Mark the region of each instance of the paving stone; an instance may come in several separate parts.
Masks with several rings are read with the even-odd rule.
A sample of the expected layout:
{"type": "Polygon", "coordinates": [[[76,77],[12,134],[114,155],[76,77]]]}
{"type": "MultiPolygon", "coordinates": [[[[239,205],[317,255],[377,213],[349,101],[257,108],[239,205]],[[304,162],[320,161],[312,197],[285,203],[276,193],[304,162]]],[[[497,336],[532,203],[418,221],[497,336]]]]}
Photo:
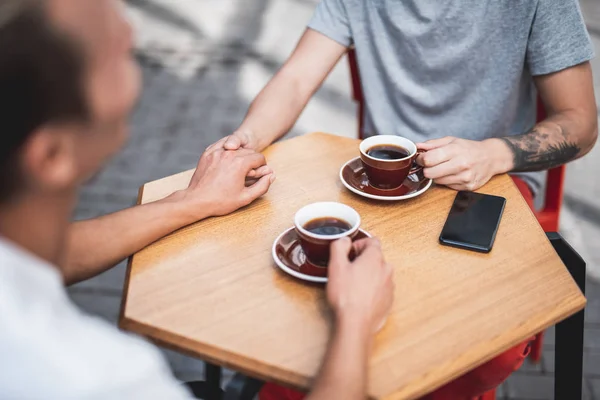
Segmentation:
{"type": "Polygon", "coordinates": [[[119,294],[122,292],[126,270],[126,263],[125,261],[92,279],[85,281],[71,287],[78,289],[87,289],[99,291],[106,290],[111,290],[119,294]]]}
{"type": "Polygon", "coordinates": [[[543,342],[543,346],[546,348],[552,348],[553,350],[555,343],[555,327],[553,326],[544,331],[543,342]]]}
{"type": "Polygon", "coordinates": [[[590,299],[588,295],[588,301],[585,312],[585,320],[586,324],[596,324],[600,327],[600,299],[590,299]]]}
{"type": "Polygon", "coordinates": [[[544,369],[543,370],[542,362],[535,363],[530,360],[532,359],[527,359],[518,371],[520,372],[529,374],[530,373],[543,373],[544,369]]]}
{"type": "Polygon", "coordinates": [[[592,395],[594,399],[595,400],[600,399],[600,378],[593,378],[588,380],[592,395]]]}
{"type": "Polygon", "coordinates": [[[600,3],[596,0],[580,0],[581,5],[585,20],[591,35],[596,36],[600,35],[600,3]]]}
{"type": "Polygon", "coordinates": [[[546,373],[553,375],[555,371],[555,351],[553,350],[548,350],[544,349],[542,355],[542,360],[541,360],[543,372],[546,373]]]}
{"type": "Polygon", "coordinates": [[[600,378],[600,351],[586,351],[584,355],[584,372],[587,376],[600,378]]]}
{"type": "Polygon", "coordinates": [[[507,384],[503,384],[499,386],[496,391],[496,400],[503,400],[505,397],[507,392],[506,385],[507,384]]]}
{"type": "Polygon", "coordinates": [[[553,377],[541,375],[541,374],[532,375],[528,374],[527,375],[516,373],[509,378],[507,382],[508,398],[513,399],[544,400],[549,400],[553,398],[553,387],[554,389],[553,377]]]}
{"type": "Polygon", "coordinates": [[[89,314],[101,317],[116,327],[120,310],[121,298],[120,293],[107,292],[82,289],[70,290],[69,295],[72,301],[79,307],[84,310],[89,314]]]}
{"type": "Polygon", "coordinates": [[[583,400],[595,400],[594,397],[595,397],[593,393],[591,388],[591,384],[588,379],[584,379],[584,384],[582,394],[583,400]]]}
{"type": "Polygon", "coordinates": [[[595,351],[600,352],[600,327],[586,327],[584,333],[584,346],[588,349],[595,351]]]}

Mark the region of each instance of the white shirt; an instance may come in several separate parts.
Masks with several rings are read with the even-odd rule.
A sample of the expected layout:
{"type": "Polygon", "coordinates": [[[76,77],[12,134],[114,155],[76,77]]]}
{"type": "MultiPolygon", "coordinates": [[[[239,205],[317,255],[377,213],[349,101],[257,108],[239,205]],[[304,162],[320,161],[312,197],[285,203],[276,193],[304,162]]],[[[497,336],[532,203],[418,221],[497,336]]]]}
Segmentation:
{"type": "Polygon", "coordinates": [[[121,332],[101,319],[89,316],[78,310],[68,297],[59,273],[53,266],[0,237],[0,400],[21,400],[38,399],[51,400],[190,399],[183,386],[174,379],[160,353],[153,346],[138,338],[121,332]]]}

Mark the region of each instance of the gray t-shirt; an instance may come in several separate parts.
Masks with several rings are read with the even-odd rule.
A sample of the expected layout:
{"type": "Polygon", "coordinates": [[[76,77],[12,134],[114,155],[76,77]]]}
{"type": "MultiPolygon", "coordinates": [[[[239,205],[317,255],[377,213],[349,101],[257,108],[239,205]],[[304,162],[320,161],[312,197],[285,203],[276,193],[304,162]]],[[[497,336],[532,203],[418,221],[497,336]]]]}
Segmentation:
{"type": "MultiPolygon", "coordinates": [[[[345,46],[355,46],[365,100],[365,134],[397,134],[418,142],[447,135],[476,140],[526,133],[534,126],[536,115],[536,95],[532,77],[556,72],[593,59],[593,49],[577,0],[322,0],[308,26],[345,46]]],[[[536,193],[541,188],[543,176],[540,172],[522,176],[536,193]]]]}

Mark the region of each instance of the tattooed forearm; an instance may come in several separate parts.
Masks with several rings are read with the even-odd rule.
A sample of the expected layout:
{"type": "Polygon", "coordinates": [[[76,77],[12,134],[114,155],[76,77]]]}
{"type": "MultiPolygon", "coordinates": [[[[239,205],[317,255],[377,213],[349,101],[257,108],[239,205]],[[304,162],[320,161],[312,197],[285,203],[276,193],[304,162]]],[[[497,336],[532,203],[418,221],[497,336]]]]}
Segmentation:
{"type": "Polygon", "coordinates": [[[579,145],[569,140],[567,133],[562,126],[557,125],[557,132],[551,132],[546,128],[535,128],[526,134],[502,138],[513,152],[514,158],[514,172],[538,171],[550,169],[560,165],[564,164],[577,158],[581,151],[579,145]]]}

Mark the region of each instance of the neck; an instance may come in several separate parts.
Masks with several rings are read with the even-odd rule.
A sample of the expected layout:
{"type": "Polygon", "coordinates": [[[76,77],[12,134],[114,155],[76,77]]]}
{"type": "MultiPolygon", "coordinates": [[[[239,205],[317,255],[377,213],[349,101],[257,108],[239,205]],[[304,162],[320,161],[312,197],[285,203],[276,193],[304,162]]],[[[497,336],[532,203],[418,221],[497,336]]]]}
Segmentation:
{"type": "Polygon", "coordinates": [[[75,200],[75,193],[62,193],[43,196],[37,195],[23,195],[18,200],[5,204],[0,204],[0,235],[41,258],[55,265],[60,265],[64,253],[65,241],[75,200]]]}

